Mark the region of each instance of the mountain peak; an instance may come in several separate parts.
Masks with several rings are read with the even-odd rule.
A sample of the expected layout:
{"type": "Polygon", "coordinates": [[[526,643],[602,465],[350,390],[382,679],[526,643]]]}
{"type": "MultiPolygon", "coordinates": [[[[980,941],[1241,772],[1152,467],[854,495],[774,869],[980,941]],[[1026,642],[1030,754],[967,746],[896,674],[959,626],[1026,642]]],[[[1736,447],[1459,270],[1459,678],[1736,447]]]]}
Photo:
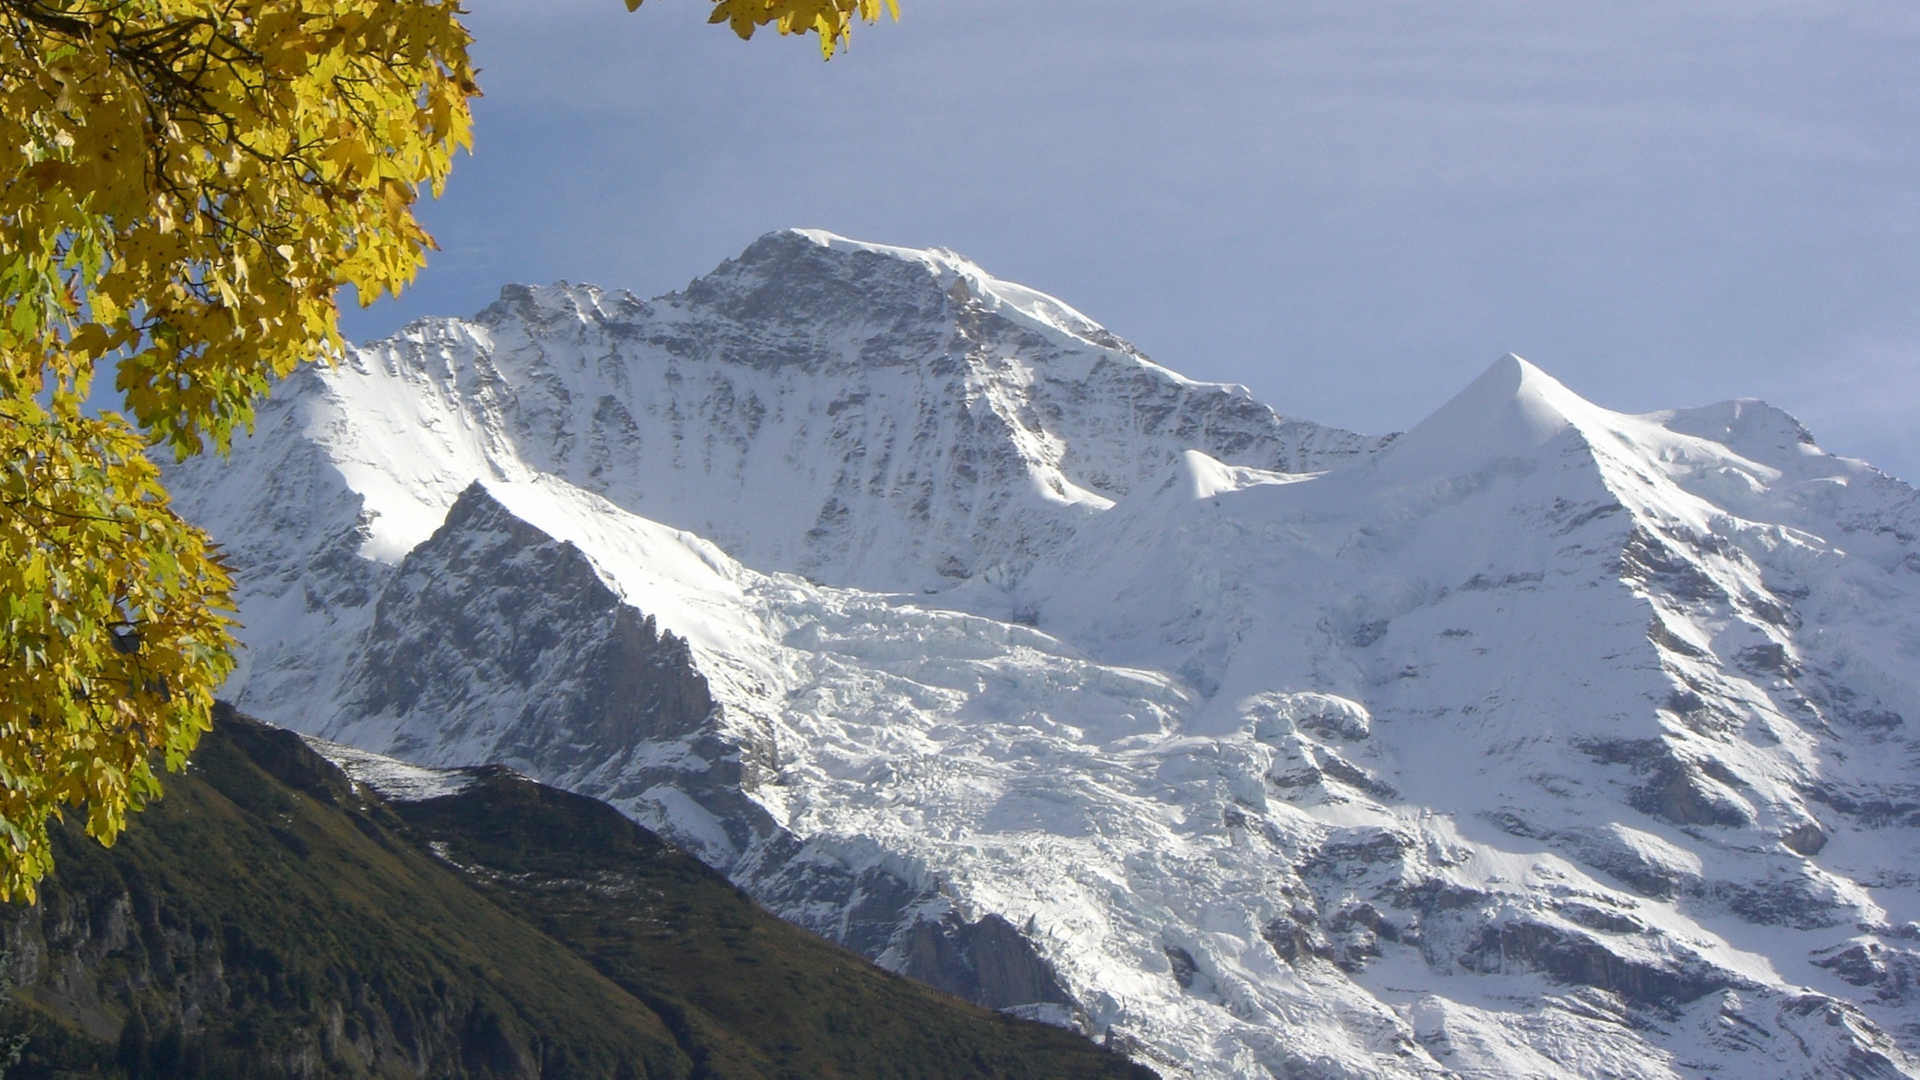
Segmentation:
{"type": "Polygon", "coordinates": [[[1508,351],[1492,362],[1479,378],[1498,378],[1504,380],[1523,381],[1530,376],[1544,376],[1544,371],[1515,353],[1508,351]]]}
{"type": "Polygon", "coordinates": [[[958,255],[792,230],[768,235],[679,294],[637,306],[581,286],[510,287],[489,326],[450,321],[367,347],[278,394],[229,460],[188,462],[168,474],[180,513],[216,524],[235,561],[247,666],[229,691],[313,732],[430,766],[492,759],[611,801],[732,873],[738,885],[907,974],[1102,1033],[1185,1076],[1678,1075],[1909,1075],[1920,958],[1912,772],[1920,707],[1920,502],[1911,488],[1818,453],[1783,415],[1752,403],[1635,417],[1589,404],[1535,365],[1504,355],[1392,445],[1282,416],[1238,391],[1159,370],[1043,294],[994,278],[958,255]]]}
{"type": "MultiPolygon", "coordinates": [[[[1573,418],[1570,414],[1594,408],[1543,369],[1510,351],[1496,359],[1472,382],[1438,411],[1434,416],[1455,408],[1500,412],[1517,409],[1524,413],[1527,420],[1542,428],[1555,430],[1573,418]]],[[[1481,419],[1494,419],[1491,415],[1482,414],[1481,419]]]]}
{"type": "Polygon", "coordinates": [[[1787,450],[1795,454],[1815,454],[1819,452],[1814,437],[1798,419],[1782,409],[1756,398],[1739,398],[1696,407],[1650,414],[1648,418],[1673,431],[1719,442],[1755,460],[1771,460],[1787,450]]]}
{"type": "Polygon", "coordinates": [[[1054,296],[994,276],[972,260],[948,248],[915,248],[862,241],[820,229],[790,228],[768,232],[710,274],[691,283],[683,295],[697,303],[715,303],[732,310],[742,305],[758,319],[783,318],[785,312],[803,310],[814,316],[823,301],[852,313],[870,313],[879,299],[882,310],[946,308],[977,304],[980,308],[1046,332],[1064,333],[1098,347],[1134,353],[1134,349],[1095,321],[1054,296]]]}
{"type": "Polygon", "coordinates": [[[1511,352],[1498,358],[1463,390],[1399,438],[1378,458],[1381,469],[1397,473],[1469,472],[1494,462],[1529,458],[1569,428],[1577,428],[1601,411],[1537,366],[1511,352]]]}

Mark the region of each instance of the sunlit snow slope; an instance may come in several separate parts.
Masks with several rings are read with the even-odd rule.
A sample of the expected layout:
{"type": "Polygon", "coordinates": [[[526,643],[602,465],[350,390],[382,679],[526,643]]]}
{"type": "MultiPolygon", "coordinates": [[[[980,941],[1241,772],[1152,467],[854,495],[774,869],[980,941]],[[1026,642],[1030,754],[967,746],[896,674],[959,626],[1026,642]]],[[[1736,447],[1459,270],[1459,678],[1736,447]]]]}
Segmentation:
{"type": "Polygon", "coordinates": [[[951,991],[1106,1036],[1170,1076],[1911,1076],[1920,1061],[1920,495],[1862,463],[1826,455],[1788,415],[1754,400],[1633,417],[1591,405],[1527,362],[1508,356],[1406,435],[1379,441],[1281,416],[1239,388],[1191,381],[1162,368],[1057,299],[994,278],[959,256],[783,231],[676,294],[649,301],[581,286],[512,287],[475,320],[429,320],[284,383],[230,463],[192,462],[171,475],[180,507],[215,531],[241,568],[248,653],[230,691],[251,711],[308,732],[433,767],[495,761],[609,800],[698,853],[787,917],[951,991]]]}

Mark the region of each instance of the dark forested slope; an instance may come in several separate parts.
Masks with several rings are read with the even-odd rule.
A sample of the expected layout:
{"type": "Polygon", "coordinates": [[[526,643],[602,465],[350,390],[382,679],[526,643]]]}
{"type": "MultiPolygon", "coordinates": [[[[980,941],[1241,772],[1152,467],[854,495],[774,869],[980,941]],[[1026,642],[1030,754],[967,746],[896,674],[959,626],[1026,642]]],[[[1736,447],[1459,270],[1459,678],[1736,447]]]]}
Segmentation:
{"type": "Polygon", "coordinates": [[[30,1037],[23,1060],[8,1076],[517,1077],[1127,1077],[1151,1075],[1070,1033],[992,1013],[883,971],[764,913],[721,877],[600,803],[547,788],[502,770],[477,770],[463,792],[422,802],[390,802],[348,778],[294,735],[224,711],[190,766],[111,850],[67,830],[38,906],[0,909],[15,989],[4,1023],[30,1037]]]}

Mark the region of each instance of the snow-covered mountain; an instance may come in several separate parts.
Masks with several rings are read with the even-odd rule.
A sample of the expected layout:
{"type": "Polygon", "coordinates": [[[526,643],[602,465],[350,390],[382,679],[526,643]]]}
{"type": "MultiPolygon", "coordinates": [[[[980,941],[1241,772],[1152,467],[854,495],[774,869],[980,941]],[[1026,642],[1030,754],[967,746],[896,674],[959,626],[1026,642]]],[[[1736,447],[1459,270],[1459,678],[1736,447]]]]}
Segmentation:
{"type": "Polygon", "coordinates": [[[1194,382],[1163,368],[1058,300],[995,278],[958,256],[783,231],[675,294],[648,301],[582,286],[512,287],[474,320],[431,320],[284,382],[230,462],[192,461],[169,476],[179,507],[214,531],[241,569],[247,654],[229,692],[249,711],[313,734],[434,766],[495,762],[607,800],[690,848],[788,918],[976,1001],[1083,1027],[1173,1076],[1920,1076],[1920,593],[1920,493],[1862,463],[1825,454],[1788,415],[1755,400],[1631,417],[1587,403],[1529,363],[1508,356],[1406,435],[1376,440],[1282,416],[1238,387],[1194,382]]]}

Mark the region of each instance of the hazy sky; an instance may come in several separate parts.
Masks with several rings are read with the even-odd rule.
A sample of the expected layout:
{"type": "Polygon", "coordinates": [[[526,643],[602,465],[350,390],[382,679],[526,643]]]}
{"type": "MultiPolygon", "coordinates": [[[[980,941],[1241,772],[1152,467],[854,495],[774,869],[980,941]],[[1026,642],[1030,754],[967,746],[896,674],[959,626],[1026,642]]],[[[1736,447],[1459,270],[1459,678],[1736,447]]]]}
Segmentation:
{"type": "Polygon", "coordinates": [[[1508,350],[1523,354],[1599,404],[1636,411],[1759,395],[1797,414],[1826,446],[1920,481],[1920,8],[1910,0],[1510,0],[1221,0],[1190,2],[902,0],[903,21],[857,29],[852,50],[824,65],[811,43],[771,36],[745,44],[705,22],[700,0],[652,0],[634,15],[618,0],[468,0],[486,97],[477,104],[476,150],[423,215],[443,246],[406,298],[348,315],[351,336],[385,334],[416,314],[472,314],[506,281],[584,280],[652,295],[680,287],[774,227],[812,225],[870,241],[955,248],[996,274],[1056,294],[1184,374],[1243,383],[1283,412],[1376,433],[1408,426],[1508,350]]]}

